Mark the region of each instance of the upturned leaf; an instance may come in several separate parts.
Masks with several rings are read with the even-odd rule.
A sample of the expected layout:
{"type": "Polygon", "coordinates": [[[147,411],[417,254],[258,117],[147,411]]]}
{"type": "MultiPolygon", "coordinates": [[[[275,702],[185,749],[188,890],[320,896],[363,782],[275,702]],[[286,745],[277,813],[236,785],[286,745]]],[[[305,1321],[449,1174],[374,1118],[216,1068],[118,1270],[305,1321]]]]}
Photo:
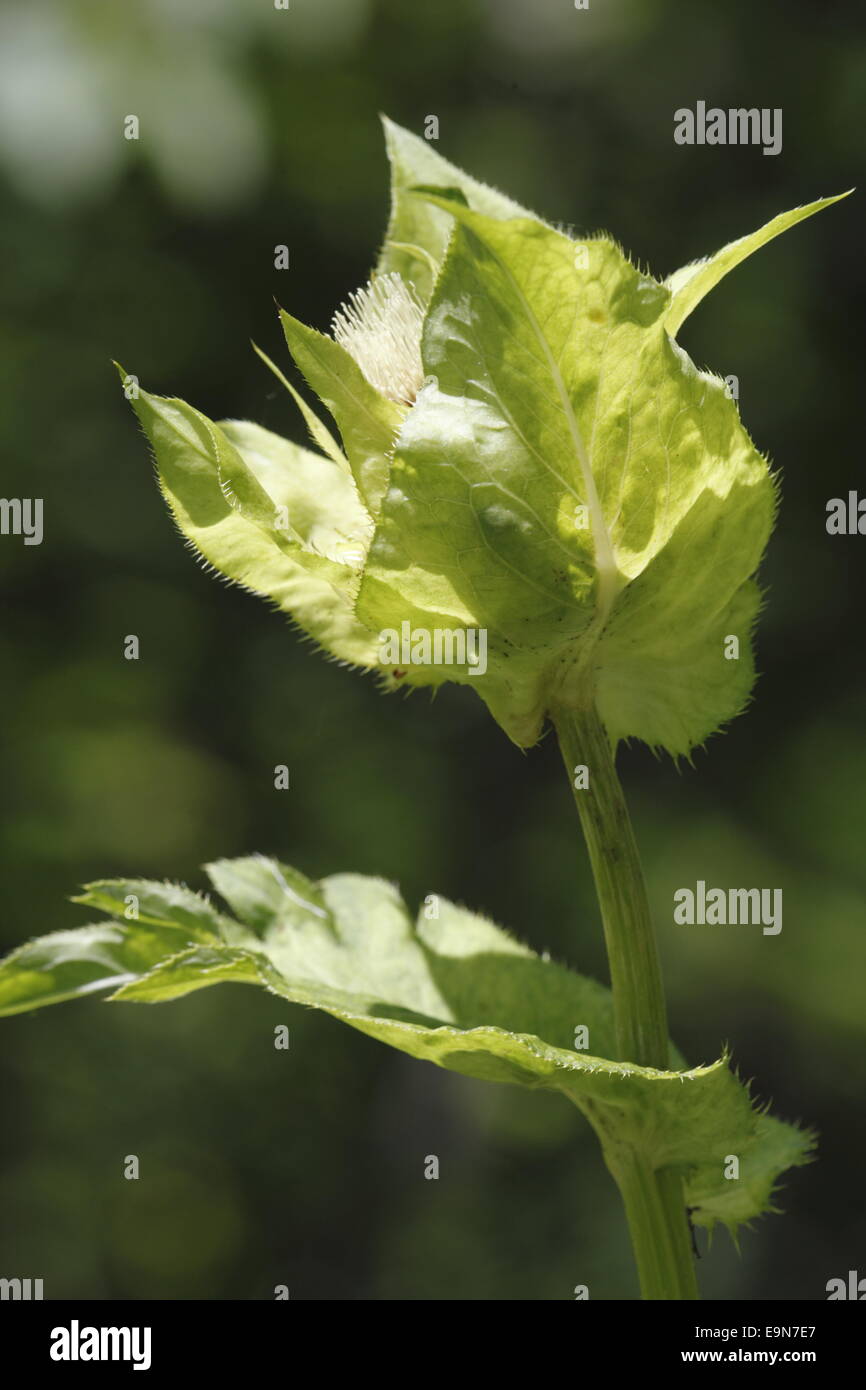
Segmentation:
{"type": "MultiPolygon", "coordinates": [[[[548,711],[595,699],[612,740],[634,736],[674,754],[684,753],[740,710],[752,684],[750,637],[759,597],[752,580],[772,526],[776,493],[767,466],[750,441],[722,381],[697,369],[666,331],[670,291],[634,267],[615,244],[603,238],[581,245],[533,220],[490,220],[457,203],[448,205],[458,225],[426,318],[421,355],[430,378],[397,437],[391,476],[359,592],[358,613],[368,627],[395,630],[410,611],[415,627],[476,627],[487,632],[488,672],[451,676],[474,684],[513,741],[525,746],[536,741],[548,711]],[[737,636],[741,659],[726,660],[725,638],[737,636]]],[[[436,675],[415,664],[404,679],[424,684],[436,675]]]]}
{"type": "Polygon", "coordinates": [[[438,897],[427,898],[414,923],[395,886],[378,879],[343,873],[315,883],[273,859],[256,857],[211,864],[207,874],[238,916],[232,918],[200,897],[176,886],[123,880],[95,883],[77,900],[114,916],[109,924],[53,934],[23,946],[0,964],[0,1015],[105,990],[117,1001],[164,1002],[220,982],[256,984],[285,1000],[323,1011],[402,1052],[474,1078],[560,1092],[584,1113],[606,1149],[634,1148],[656,1169],[672,1168],[683,1175],[693,1222],[710,1227],[720,1222],[732,1230],[770,1209],[779,1174],[808,1160],[812,1137],[757,1110],[724,1058],[708,1066],[685,1068],[672,1048],[670,1070],[660,1071],[617,1061],[611,996],[601,985],[531,951],[489,920],[438,897]],[[740,1157],[740,1180],[726,1179],[725,1166],[730,1154],[740,1157]],[[121,912],[131,893],[138,902],[139,920],[127,921],[121,912]]]}
{"type": "Polygon", "coordinates": [[[753,233],[731,242],[710,257],[688,264],[667,277],[665,283],[671,292],[671,303],[666,320],[666,326],[671,336],[675,337],[684,321],[716,284],[733,269],[770,241],[798,223],[847,196],[852,190],[842,194],[821,199],[777,216],[753,233]]]}

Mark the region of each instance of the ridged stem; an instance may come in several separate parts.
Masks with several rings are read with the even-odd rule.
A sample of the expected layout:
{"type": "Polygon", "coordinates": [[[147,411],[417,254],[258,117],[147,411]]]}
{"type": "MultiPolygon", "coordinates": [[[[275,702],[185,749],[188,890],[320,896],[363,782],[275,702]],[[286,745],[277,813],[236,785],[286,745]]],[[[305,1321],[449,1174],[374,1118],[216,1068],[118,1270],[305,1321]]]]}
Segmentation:
{"type": "MultiPolygon", "coordinates": [[[[611,980],[618,1060],[665,1071],[670,1068],[670,1052],[662,977],[645,884],[632,827],[610,744],[594,704],[588,700],[584,708],[556,711],[554,722],[588,850],[601,912],[611,980]]],[[[642,1297],[651,1300],[683,1300],[699,1298],[681,1179],[671,1170],[655,1170],[636,1148],[613,1142],[604,1144],[605,1159],[623,1198],[639,1275],[642,1297]]]]}

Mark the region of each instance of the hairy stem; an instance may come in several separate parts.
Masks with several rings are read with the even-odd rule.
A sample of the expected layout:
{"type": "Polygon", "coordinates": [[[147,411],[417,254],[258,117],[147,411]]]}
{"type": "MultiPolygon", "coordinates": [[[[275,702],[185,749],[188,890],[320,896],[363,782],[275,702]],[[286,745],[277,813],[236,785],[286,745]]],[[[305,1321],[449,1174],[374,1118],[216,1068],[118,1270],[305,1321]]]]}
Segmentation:
{"type": "MultiPolygon", "coordinates": [[[[659,960],[646,891],[635,839],[608,738],[592,701],[583,708],[557,711],[553,719],[585,837],[602,917],[611,981],[619,1061],[666,1070],[670,1067],[666,1010],[659,960]],[[580,768],[587,768],[588,784],[581,787],[580,768]]],[[[624,1203],[636,1259],[643,1299],[696,1299],[698,1295],[681,1179],[670,1170],[654,1170],[637,1150],[623,1145],[605,1145],[605,1160],[618,1185],[624,1203]]]]}

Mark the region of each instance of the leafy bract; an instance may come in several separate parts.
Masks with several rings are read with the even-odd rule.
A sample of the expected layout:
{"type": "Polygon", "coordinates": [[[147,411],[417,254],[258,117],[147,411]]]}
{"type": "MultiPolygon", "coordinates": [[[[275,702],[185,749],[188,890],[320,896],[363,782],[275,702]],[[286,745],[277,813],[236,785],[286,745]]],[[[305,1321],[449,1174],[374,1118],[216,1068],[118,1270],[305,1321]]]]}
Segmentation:
{"type": "Polygon", "coordinates": [[[318,444],[323,453],[345,471],[351,472],[351,464],[327,428],[311,408],[308,403],[267,355],[257,345],[253,344],[254,351],[290,394],[298,407],[313,441],[318,444]]]}
{"type": "MultiPolygon", "coordinates": [[[[595,702],[612,742],[633,737],[680,757],[736,715],[747,702],[754,679],[752,635],[761,600],[755,577],[775,518],[776,490],[768,465],[753,445],[721,378],[697,368],[675,339],[684,319],[733,266],[788,228],[837,200],[825,198],[775,218],[763,228],[660,282],[637,268],[608,237],[574,240],[444,160],[429,142],[384,122],[392,173],[392,214],[376,273],[411,280],[424,313],[420,345],[412,343],[418,390],[392,400],[366,377],[363,364],[409,348],[373,308],[353,341],[359,354],[283,312],[285,338],[301,374],[334,418],[339,444],[292,384],[285,382],[321,455],[246,423],[213,424],[186,405],[141,393],[135,406],[154,447],[161,484],[183,533],[216,569],[272,599],[334,657],[378,672],[386,689],[460,682],[474,686],[514,743],[534,744],[547,718],[595,702]],[[289,521],[277,535],[272,514],[278,501],[289,521]]],[[[380,384],[396,377],[372,370],[380,384]]]]}
{"type": "Polygon", "coordinates": [[[354,616],[353,605],[370,531],[370,518],[359,499],[351,475],[334,460],[297,445],[251,422],[227,421],[216,424],[180,400],[164,398],[139,390],[133,404],[153,448],[161,488],[182,533],[208,564],[230,580],[268,598],[293,617],[322,647],[342,660],[369,665],[375,658],[375,644],[354,616]]]}
{"type": "Polygon", "coordinates": [[[665,284],[671,292],[671,303],[666,319],[666,326],[671,336],[676,336],[682,324],[698,304],[720,280],[757,250],[794,225],[847,196],[849,191],[842,194],[817,200],[777,216],[753,233],[726,245],[713,255],[684,266],[667,278],[665,284]]]}
{"type": "Polygon", "coordinates": [[[432,629],[462,624],[487,632],[488,671],[482,676],[465,672],[515,743],[533,744],[550,709],[581,702],[594,685],[601,715],[613,739],[635,736],[678,755],[739,710],[751,685],[749,638],[758,595],[751,581],[773,523],[774,489],[767,467],[752,445],[720,380],[698,371],[665,331],[670,292],[631,265],[616,245],[603,239],[585,243],[579,256],[571,239],[532,220],[490,220],[457,203],[450,206],[458,225],[428,312],[422,345],[424,365],[431,377],[398,436],[391,477],[359,591],[358,614],[369,627],[398,628],[407,603],[432,629]],[[741,643],[741,661],[725,660],[725,637],[733,632],[741,643]]]}
{"type": "Polygon", "coordinates": [[[502,219],[533,216],[527,210],[505,195],[468,175],[439,155],[431,143],[398,126],[387,118],[382,118],[391,172],[391,213],[386,237],[376,269],[379,274],[395,272],[414,284],[423,300],[429,299],[434,282],[445,256],[453,225],[447,210],[416,197],[413,190],[420,184],[457,192],[469,206],[488,216],[502,219]]]}
{"type": "Polygon", "coordinates": [[[375,516],[388,482],[390,452],[404,413],[395,403],[385,398],[368,382],[350,354],[334,340],[307,327],[283,311],[281,319],[287,343],[300,370],[327,407],[339,427],[358,491],[369,515],[375,516]]]}
{"type": "Polygon", "coordinates": [[[230,917],[199,896],[177,886],[121,880],[92,884],[75,900],[112,916],[110,923],[56,933],[21,947],[0,964],[0,1015],[110,989],[112,999],[153,1003],[170,1000],[218,982],[257,984],[286,1000],[320,1010],[406,1053],[475,1078],[561,1092],[584,1112],[607,1148],[636,1148],[654,1168],[673,1168],[683,1175],[693,1222],[710,1227],[720,1221],[732,1229],[769,1209],[779,1173],[807,1159],[811,1137],[756,1110],[724,1058],[709,1066],[687,1069],[655,1070],[617,1061],[611,995],[601,985],[535,953],[486,919],[438,897],[428,897],[414,924],[395,886],[378,879],[340,873],[316,883],[273,859],[256,857],[211,864],[208,876],[237,916],[230,917]],[[733,1181],[723,1175],[730,1155],[739,1157],[741,1178],[733,1181]],[[126,919],[133,903],[138,917],[126,919]]]}

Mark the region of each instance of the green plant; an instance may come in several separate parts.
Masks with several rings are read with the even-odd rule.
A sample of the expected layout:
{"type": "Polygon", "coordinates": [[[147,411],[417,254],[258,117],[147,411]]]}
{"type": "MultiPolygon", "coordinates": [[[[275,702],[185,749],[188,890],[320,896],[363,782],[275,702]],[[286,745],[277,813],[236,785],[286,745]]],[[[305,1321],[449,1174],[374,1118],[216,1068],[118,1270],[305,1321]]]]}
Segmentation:
{"type": "Polygon", "coordinates": [[[661,281],[635,267],[606,236],[577,241],[443,161],[427,143],[385,123],[393,176],[392,220],[374,277],[336,316],[330,337],[281,314],[289,351],[337,425],[340,441],[271,362],[301,410],[317,452],[245,421],[212,422],[184,402],[150,395],[120,373],[154,450],[160,485],[183,535],[218,572],[273,601],[333,658],[377,673],[385,690],[455,681],[474,686],[513,742],[529,748],[549,720],[555,727],[585,835],[599,899],[611,974],[611,991],[529,951],[492,923],[433,895],[413,922],[394,886],[344,874],[315,883],[271,858],[220,861],[207,872],[234,917],[183,887],[125,879],[92,884],[77,901],[107,914],[110,921],[40,938],[12,953],[0,968],[0,1012],[10,1013],[104,989],[112,999],[159,1002],[223,980],[251,983],[328,1013],[416,1057],[483,1079],[559,1090],[588,1117],[624,1201],[645,1299],[697,1298],[688,1223],[731,1230],[769,1210],[779,1174],[808,1159],[813,1137],[755,1107],[725,1058],[690,1070],[669,1042],[663,990],[639,860],[613,758],[618,741],[634,738],[681,758],[744,708],[755,679],[750,640],[761,597],[754,578],[773,524],[777,488],[721,379],[697,369],[675,339],[685,318],[729,270],[780,232],[836,200],[823,198],[661,281]],[[732,1153],[740,1165],[736,1181],[724,1171],[732,1153]]]}

